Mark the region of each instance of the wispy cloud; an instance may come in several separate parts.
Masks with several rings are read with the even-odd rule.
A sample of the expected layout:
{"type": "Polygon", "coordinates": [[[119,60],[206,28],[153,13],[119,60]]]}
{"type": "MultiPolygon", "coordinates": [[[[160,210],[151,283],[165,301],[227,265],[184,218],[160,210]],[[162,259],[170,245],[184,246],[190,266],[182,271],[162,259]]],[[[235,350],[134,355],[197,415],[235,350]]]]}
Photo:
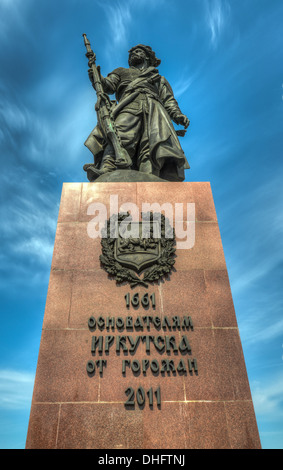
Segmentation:
{"type": "Polygon", "coordinates": [[[16,410],[25,409],[29,407],[31,402],[34,380],[34,374],[27,372],[20,372],[16,370],[7,369],[9,370],[0,370],[0,408],[5,409],[16,410]]]}
{"type": "Polygon", "coordinates": [[[13,28],[18,30],[24,32],[26,38],[31,38],[31,34],[30,29],[23,19],[22,16],[23,11],[28,9],[31,4],[31,0],[26,0],[24,3],[20,0],[0,0],[0,36],[4,39],[9,40],[9,35],[12,34],[9,28],[9,24],[12,19],[13,23],[13,28]]]}
{"type": "Polygon", "coordinates": [[[132,18],[132,0],[117,1],[114,3],[109,1],[99,2],[100,7],[104,10],[106,14],[109,27],[109,31],[106,50],[106,54],[110,57],[114,49],[117,54],[117,49],[122,48],[127,43],[127,38],[128,28],[131,22],[132,18]]]}
{"type": "Polygon", "coordinates": [[[156,0],[149,2],[146,0],[139,0],[138,2],[135,0],[119,0],[114,2],[107,0],[102,3],[100,1],[100,6],[104,8],[107,13],[108,20],[110,28],[111,40],[119,45],[125,43],[127,39],[127,33],[130,26],[133,22],[138,16],[137,12],[142,8],[149,10],[160,8],[164,1],[165,0],[156,0]]]}
{"type": "Polygon", "coordinates": [[[191,76],[184,79],[179,79],[174,86],[174,95],[177,99],[178,98],[182,95],[188,90],[192,83],[194,79],[195,78],[191,76]]]}
{"type": "Polygon", "coordinates": [[[42,281],[41,276],[45,277],[48,272],[51,264],[54,241],[59,204],[59,200],[50,184],[43,183],[31,171],[24,170],[19,165],[18,174],[20,178],[16,185],[16,193],[11,182],[12,175],[1,176],[0,180],[6,197],[1,198],[0,215],[2,221],[1,230],[1,259],[0,268],[1,280],[0,287],[4,288],[12,284],[11,288],[15,289],[29,277],[31,283],[37,283],[42,281]]]}
{"type": "Polygon", "coordinates": [[[48,126],[43,118],[38,115],[25,104],[17,94],[13,93],[9,85],[0,84],[0,123],[1,129],[0,144],[1,156],[6,155],[7,160],[10,164],[14,158],[14,164],[18,164],[20,159],[23,159],[24,166],[29,163],[38,165],[39,162],[46,161],[46,157],[50,148],[49,142],[52,141],[48,131],[48,126]]]}
{"type": "Polygon", "coordinates": [[[228,204],[223,218],[222,233],[232,292],[242,341],[245,347],[254,352],[257,347],[268,347],[274,344],[278,344],[283,334],[283,324],[282,315],[283,301],[281,293],[283,257],[283,227],[282,206],[283,192],[279,174],[273,175],[263,183],[254,176],[257,185],[246,188],[237,192],[237,196],[228,204]]]}
{"type": "Polygon", "coordinates": [[[119,2],[115,2],[115,5],[108,5],[109,11],[109,19],[111,39],[114,42],[118,45],[126,43],[127,33],[127,28],[132,18],[130,8],[130,4],[123,2],[124,3],[119,2]]]}
{"type": "Polygon", "coordinates": [[[140,17],[142,12],[151,10],[152,11],[162,7],[166,0],[153,0],[149,3],[148,0],[118,0],[114,2],[111,0],[104,0],[103,2],[99,1],[99,5],[106,13],[109,26],[109,37],[105,52],[113,64],[113,50],[116,56],[119,50],[124,53],[124,48],[127,44],[131,33],[135,30],[135,26],[140,17]]]}
{"type": "Polygon", "coordinates": [[[230,14],[230,6],[227,0],[206,0],[206,20],[211,34],[210,38],[212,46],[216,47],[219,40],[221,34],[225,26],[230,14]]]}
{"type": "Polygon", "coordinates": [[[177,99],[178,98],[184,94],[198,78],[202,72],[206,62],[205,63],[205,60],[199,62],[197,69],[195,69],[193,73],[190,73],[187,67],[184,68],[178,79],[175,83],[172,84],[173,88],[174,95],[177,99]]]}
{"type": "MultiPolygon", "coordinates": [[[[254,308],[252,312],[250,311],[246,311],[247,317],[240,329],[241,333],[241,338],[246,346],[255,345],[261,345],[275,340],[280,341],[280,337],[283,338],[283,320],[272,321],[272,320],[269,321],[269,325],[262,328],[262,324],[264,324],[265,320],[264,315],[261,315],[258,308],[254,308]],[[256,314],[259,316],[256,319],[256,314]]],[[[279,307],[277,311],[280,311],[279,307]]]]}
{"type": "Polygon", "coordinates": [[[51,200],[45,201],[48,196],[38,192],[35,200],[32,194],[19,200],[14,200],[14,204],[4,205],[1,210],[2,218],[5,222],[2,226],[2,247],[5,246],[5,249],[10,255],[14,253],[17,258],[20,254],[35,260],[40,263],[46,265],[50,264],[53,249],[54,237],[56,226],[58,210],[58,204],[51,200]]]}
{"type": "Polygon", "coordinates": [[[252,392],[253,400],[255,408],[257,414],[263,416],[268,417],[272,416],[274,420],[275,419],[281,421],[283,416],[283,375],[282,374],[272,378],[272,380],[261,383],[258,381],[251,383],[252,392]]]}

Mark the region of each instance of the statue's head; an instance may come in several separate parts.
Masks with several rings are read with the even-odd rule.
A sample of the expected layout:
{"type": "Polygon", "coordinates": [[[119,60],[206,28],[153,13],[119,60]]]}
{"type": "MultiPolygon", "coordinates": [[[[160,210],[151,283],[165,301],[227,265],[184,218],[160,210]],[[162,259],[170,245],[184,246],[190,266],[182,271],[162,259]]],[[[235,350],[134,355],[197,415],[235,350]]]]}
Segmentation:
{"type": "Polygon", "coordinates": [[[146,60],[147,61],[149,66],[153,66],[156,67],[160,65],[161,61],[160,59],[157,59],[155,53],[150,46],[143,45],[141,44],[137,44],[139,45],[135,46],[129,50],[129,58],[128,62],[130,66],[132,65],[136,65],[146,60]]]}

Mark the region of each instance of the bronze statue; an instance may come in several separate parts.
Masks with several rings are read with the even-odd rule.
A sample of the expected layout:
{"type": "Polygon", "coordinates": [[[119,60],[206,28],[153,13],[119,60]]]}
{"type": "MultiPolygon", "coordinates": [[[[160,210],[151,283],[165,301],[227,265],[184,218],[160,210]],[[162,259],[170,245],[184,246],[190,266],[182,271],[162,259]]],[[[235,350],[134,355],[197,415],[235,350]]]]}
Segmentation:
{"type": "Polygon", "coordinates": [[[190,122],[188,118],[182,113],[175,98],[171,87],[166,79],[160,75],[157,68],[161,62],[156,56],[151,47],[140,44],[129,50],[129,68],[117,68],[105,78],[100,73],[100,67],[95,65],[96,58],[85,35],[83,35],[87,49],[86,55],[89,60],[89,77],[98,97],[95,107],[99,121],[85,143],[94,156],[94,164],[85,164],[83,170],[87,171],[88,179],[92,181],[101,176],[122,169],[135,170],[146,175],[154,175],[164,180],[173,181],[184,181],[184,170],[190,168],[178,139],[178,135],[184,135],[186,131],[175,131],[172,121],[187,128],[190,122]],[[108,95],[115,94],[117,101],[111,101],[108,95]]]}

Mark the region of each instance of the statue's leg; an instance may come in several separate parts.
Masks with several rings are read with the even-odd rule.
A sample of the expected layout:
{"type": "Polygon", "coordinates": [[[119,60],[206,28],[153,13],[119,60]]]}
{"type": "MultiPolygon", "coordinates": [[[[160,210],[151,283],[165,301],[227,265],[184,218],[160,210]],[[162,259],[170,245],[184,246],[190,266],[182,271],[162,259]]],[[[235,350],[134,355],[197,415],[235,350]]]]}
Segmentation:
{"type": "MultiPolygon", "coordinates": [[[[135,155],[137,146],[140,140],[141,134],[141,116],[132,114],[132,113],[123,112],[119,114],[115,120],[115,126],[120,138],[122,145],[127,151],[131,159],[133,160],[135,155]]],[[[115,162],[116,162],[116,158],[114,149],[112,145],[108,144],[105,148],[104,153],[102,159],[100,168],[93,171],[99,175],[113,171],[117,169],[115,162]]]]}
{"type": "Polygon", "coordinates": [[[115,160],[115,154],[112,145],[108,144],[105,148],[101,162],[100,167],[100,168],[95,167],[91,165],[88,166],[88,170],[87,171],[91,173],[91,181],[104,174],[115,170],[116,169],[115,160]]]}
{"type": "Polygon", "coordinates": [[[136,115],[125,110],[118,115],[115,121],[115,125],[121,140],[122,145],[127,151],[134,164],[135,157],[137,148],[140,141],[141,136],[142,124],[142,117],[140,113],[136,115]]]}
{"type": "Polygon", "coordinates": [[[107,146],[105,148],[104,153],[102,159],[100,170],[101,171],[104,173],[108,172],[113,171],[116,169],[115,160],[115,153],[112,145],[111,144],[107,144],[107,146]]]}
{"type": "Polygon", "coordinates": [[[149,139],[147,129],[147,116],[145,112],[143,115],[143,130],[139,145],[138,156],[137,160],[138,168],[139,171],[142,172],[149,174],[153,174],[157,176],[159,176],[159,171],[158,169],[154,167],[150,158],[149,139]]]}
{"type": "Polygon", "coordinates": [[[138,165],[138,170],[141,172],[147,173],[148,174],[152,174],[152,164],[149,157],[148,145],[148,141],[141,141],[139,148],[138,161],[137,159],[138,165]]]}

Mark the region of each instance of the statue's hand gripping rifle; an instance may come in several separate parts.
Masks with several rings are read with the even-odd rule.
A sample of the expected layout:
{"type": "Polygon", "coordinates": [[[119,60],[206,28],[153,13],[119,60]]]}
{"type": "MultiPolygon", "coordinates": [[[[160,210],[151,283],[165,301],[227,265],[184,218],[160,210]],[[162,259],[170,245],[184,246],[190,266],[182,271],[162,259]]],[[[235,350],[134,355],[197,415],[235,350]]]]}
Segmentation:
{"type": "Polygon", "coordinates": [[[126,150],[122,146],[116,130],[115,132],[115,123],[111,116],[111,106],[109,98],[105,93],[102,86],[100,74],[95,64],[96,56],[92,50],[90,44],[85,34],[83,34],[85,44],[87,51],[86,56],[89,61],[89,67],[91,68],[93,76],[93,83],[97,96],[97,101],[95,108],[98,117],[98,121],[106,141],[112,144],[116,158],[116,166],[120,168],[127,168],[131,166],[132,162],[126,150]]]}

